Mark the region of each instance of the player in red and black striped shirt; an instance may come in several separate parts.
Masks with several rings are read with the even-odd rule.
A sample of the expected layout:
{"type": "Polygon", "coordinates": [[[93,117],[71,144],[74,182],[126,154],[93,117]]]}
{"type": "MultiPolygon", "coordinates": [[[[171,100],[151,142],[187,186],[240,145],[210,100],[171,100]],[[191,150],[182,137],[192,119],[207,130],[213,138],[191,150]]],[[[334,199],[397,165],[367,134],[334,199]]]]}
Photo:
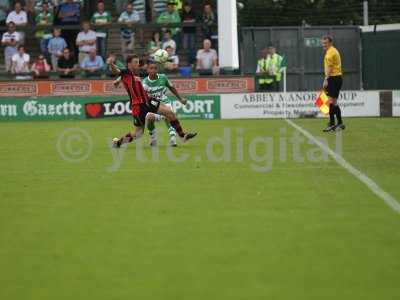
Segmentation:
{"type": "Polygon", "coordinates": [[[146,119],[148,112],[163,115],[175,129],[184,142],[195,137],[198,133],[185,133],[171,108],[160,102],[156,99],[150,98],[144,89],[139,76],[136,76],[140,69],[138,56],[132,55],[127,58],[127,69],[121,70],[109,60],[107,61],[113,73],[120,76],[123,84],[129,95],[131,103],[132,113],[134,121],[135,130],[133,133],[129,132],[129,133],[120,138],[114,138],[113,141],[114,146],[119,147],[124,143],[128,143],[139,138],[143,135],[146,119]]]}

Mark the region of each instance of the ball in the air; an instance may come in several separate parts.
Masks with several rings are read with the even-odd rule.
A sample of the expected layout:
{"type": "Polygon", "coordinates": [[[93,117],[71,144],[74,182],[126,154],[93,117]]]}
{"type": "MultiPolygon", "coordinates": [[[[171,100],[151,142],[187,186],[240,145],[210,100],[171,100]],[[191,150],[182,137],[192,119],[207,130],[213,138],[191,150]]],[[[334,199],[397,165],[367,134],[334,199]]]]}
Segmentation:
{"type": "Polygon", "coordinates": [[[162,49],[158,49],[154,54],[154,60],[158,63],[165,63],[168,59],[169,56],[167,51],[162,49]]]}

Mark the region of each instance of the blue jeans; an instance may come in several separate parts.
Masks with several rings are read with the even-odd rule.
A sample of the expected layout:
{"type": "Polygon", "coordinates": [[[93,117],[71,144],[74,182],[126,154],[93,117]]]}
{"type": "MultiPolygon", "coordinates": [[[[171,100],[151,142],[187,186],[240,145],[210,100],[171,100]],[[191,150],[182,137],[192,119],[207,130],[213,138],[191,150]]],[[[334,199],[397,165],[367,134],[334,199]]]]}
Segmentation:
{"type": "Polygon", "coordinates": [[[195,55],[195,43],[196,37],[195,33],[183,33],[183,39],[182,43],[183,45],[183,49],[188,52],[188,60],[190,64],[193,64],[194,63],[196,58],[195,55]]]}
{"type": "Polygon", "coordinates": [[[105,59],[106,51],[106,47],[107,37],[97,37],[97,51],[98,55],[99,55],[104,59],[105,59]]]}

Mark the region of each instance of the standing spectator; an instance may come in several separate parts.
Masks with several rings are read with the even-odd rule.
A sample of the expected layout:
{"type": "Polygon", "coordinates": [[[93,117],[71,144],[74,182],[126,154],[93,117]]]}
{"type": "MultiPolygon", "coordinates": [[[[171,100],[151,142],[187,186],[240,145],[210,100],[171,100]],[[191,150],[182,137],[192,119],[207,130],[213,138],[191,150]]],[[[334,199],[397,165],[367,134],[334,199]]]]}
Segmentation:
{"type": "Polygon", "coordinates": [[[43,0],[36,0],[35,3],[34,7],[34,11],[36,15],[42,12],[43,10],[43,4],[46,3],[47,3],[49,11],[53,12],[55,7],[55,2],[59,2],[58,1],[52,0],[47,0],[49,1],[43,0]]]}
{"type": "Polygon", "coordinates": [[[87,20],[82,23],[82,30],[78,35],[76,39],[76,45],[79,46],[79,53],[78,60],[79,64],[82,63],[83,59],[88,56],[90,51],[94,49],[96,50],[96,42],[97,38],[96,36],[96,32],[90,29],[90,24],[87,20]]]}
{"type": "MultiPolygon", "coordinates": [[[[187,56],[189,64],[193,64],[195,60],[195,49],[196,31],[196,27],[192,26],[194,27],[183,27],[183,48],[188,54],[188,56],[187,56]]],[[[181,14],[181,18],[183,23],[185,24],[189,24],[197,22],[196,21],[196,16],[194,12],[190,3],[191,2],[185,2],[183,6],[183,10],[181,14]]]]}
{"type": "Polygon", "coordinates": [[[146,24],[146,0],[133,0],[132,3],[134,5],[135,9],[139,14],[140,18],[140,23],[144,24],[145,22],[146,24]]]}
{"type": "Polygon", "coordinates": [[[85,73],[86,78],[87,77],[97,77],[101,76],[101,72],[104,66],[104,62],[101,56],[97,55],[96,50],[97,49],[93,48],[89,51],[89,55],[85,57],[81,64],[80,63],[81,68],[85,73]]]}
{"type": "Polygon", "coordinates": [[[80,4],[76,3],[72,0],[65,0],[65,1],[56,7],[56,14],[57,20],[59,25],[76,25],[80,23],[80,4]]]}
{"type": "Polygon", "coordinates": [[[48,44],[48,52],[50,53],[51,57],[51,63],[54,71],[57,71],[57,67],[58,59],[62,54],[63,50],[67,47],[67,44],[65,40],[61,36],[61,29],[59,28],[54,28],[53,31],[53,38],[51,38],[48,44]]]}
{"type": "Polygon", "coordinates": [[[176,42],[172,39],[172,35],[170,30],[166,30],[164,34],[164,39],[162,45],[162,49],[167,50],[165,49],[169,46],[173,48],[173,53],[175,53],[176,49],[176,42]]]}
{"type": "Polygon", "coordinates": [[[217,38],[217,34],[215,30],[217,25],[217,18],[216,14],[213,10],[211,4],[205,4],[204,7],[202,18],[201,23],[202,21],[202,25],[203,39],[216,40],[217,38]]]}
{"type": "Polygon", "coordinates": [[[160,32],[156,31],[155,30],[152,34],[152,40],[148,43],[147,48],[147,53],[151,56],[159,49],[161,49],[162,45],[161,41],[160,32]]]}
{"type": "Polygon", "coordinates": [[[166,0],[153,0],[152,3],[152,16],[153,21],[157,20],[157,19],[161,14],[161,13],[165,12],[167,7],[166,2],[166,0]]]}
{"type": "MultiPolygon", "coordinates": [[[[105,6],[103,1],[99,1],[97,7],[97,12],[94,13],[91,19],[91,23],[94,25],[99,26],[106,26],[111,24],[112,18],[110,13],[106,11],[105,10],[105,6]]],[[[106,54],[106,46],[108,30],[106,29],[100,28],[96,28],[97,45],[97,49],[100,56],[104,59],[106,54]]]]}
{"type": "Polygon", "coordinates": [[[63,51],[63,55],[59,58],[57,68],[59,75],[60,78],[74,78],[76,73],[78,69],[76,65],[75,59],[73,58],[69,49],[65,48],[63,51]]]}
{"type": "Polygon", "coordinates": [[[127,54],[127,53],[133,51],[135,38],[135,34],[133,30],[131,29],[132,25],[136,24],[140,22],[140,17],[139,13],[135,10],[133,4],[129,3],[128,5],[127,3],[126,9],[120,16],[118,20],[118,23],[126,25],[128,27],[122,28],[121,29],[121,49],[124,56],[125,58],[127,54]]]}
{"type": "Polygon", "coordinates": [[[196,58],[197,58],[197,62],[196,67],[200,75],[209,75],[216,74],[218,70],[218,58],[216,50],[212,49],[211,48],[211,42],[208,38],[203,41],[203,49],[198,50],[196,58]]]}
{"type": "Polygon", "coordinates": [[[8,0],[0,0],[0,25],[3,26],[6,24],[7,13],[10,8],[10,1],[8,0]]]}
{"type": "Polygon", "coordinates": [[[50,67],[45,58],[43,54],[39,55],[37,59],[33,64],[31,69],[33,73],[34,78],[49,78],[49,76],[48,72],[50,71],[50,67]]]}
{"type": "Polygon", "coordinates": [[[18,48],[18,52],[13,55],[12,58],[11,73],[17,75],[16,79],[26,79],[26,77],[25,77],[29,71],[29,66],[30,58],[29,54],[25,53],[25,49],[23,45],[19,45],[18,48]]]}
{"type": "Polygon", "coordinates": [[[7,23],[8,31],[3,34],[1,42],[3,46],[5,46],[4,52],[6,71],[11,71],[11,67],[12,57],[16,52],[17,54],[17,46],[20,41],[20,34],[16,31],[16,27],[14,23],[12,22],[7,23]]]}
{"type": "MultiPolygon", "coordinates": [[[[157,19],[157,23],[160,24],[167,25],[181,23],[181,19],[179,14],[176,10],[176,2],[174,1],[167,1],[167,10],[160,14],[158,18],[157,19]]],[[[179,31],[181,29],[176,27],[174,28],[168,28],[171,32],[173,37],[175,38],[179,31]]]]}
{"type": "MultiPolygon", "coordinates": [[[[14,11],[11,11],[8,15],[6,21],[6,23],[12,22],[18,27],[22,27],[27,25],[27,14],[23,9],[22,11],[22,6],[20,2],[15,2],[14,7],[14,11]]],[[[23,31],[19,31],[20,37],[20,43],[23,44],[25,39],[25,34],[23,31]]]]}
{"type": "Polygon", "coordinates": [[[44,29],[40,29],[35,33],[36,38],[40,39],[40,45],[41,53],[45,55],[45,57],[49,57],[47,49],[49,41],[52,37],[51,31],[50,31],[49,27],[53,25],[54,18],[53,14],[49,11],[49,6],[47,2],[43,2],[42,7],[42,12],[38,13],[35,19],[36,25],[40,27],[44,27],[44,29]]]}
{"type": "MultiPolygon", "coordinates": [[[[80,8],[80,3],[77,3],[72,0],[65,0],[55,8],[55,24],[60,25],[76,25],[80,24],[81,11],[80,8]]],[[[63,35],[67,43],[69,48],[77,55],[77,50],[75,46],[75,39],[79,31],[75,29],[63,29],[63,35]]]]}
{"type": "Polygon", "coordinates": [[[165,64],[165,71],[170,72],[174,72],[178,71],[179,61],[179,57],[174,53],[174,49],[170,46],[167,46],[166,48],[166,52],[167,50],[169,56],[167,61],[165,64]]]}

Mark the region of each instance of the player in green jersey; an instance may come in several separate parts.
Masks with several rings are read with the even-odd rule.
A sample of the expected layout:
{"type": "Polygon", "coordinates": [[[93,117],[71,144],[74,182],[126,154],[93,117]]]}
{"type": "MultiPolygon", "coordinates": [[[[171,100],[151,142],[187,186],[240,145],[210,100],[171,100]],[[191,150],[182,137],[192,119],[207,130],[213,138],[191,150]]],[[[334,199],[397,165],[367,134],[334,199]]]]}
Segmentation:
{"type": "MultiPolygon", "coordinates": [[[[147,68],[148,75],[142,82],[144,88],[151,97],[155,98],[161,102],[168,106],[172,109],[172,106],[168,97],[166,94],[169,89],[183,105],[186,105],[187,100],[183,98],[169,80],[165,74],[158,74],[158,68],[156,63],[150,62],[147,68]]],[[[155,132],[155,122],[158,121],[165,120],[170,138],[170,145],[176,148],[177,144],[176,137],[176,132],[169,122],[163,116],[151,113],[148,114],[147,120],[148,122],[147,127],[149,132],[150,138],[150,145],[154,146],[157,144],[155,132]]]]}

